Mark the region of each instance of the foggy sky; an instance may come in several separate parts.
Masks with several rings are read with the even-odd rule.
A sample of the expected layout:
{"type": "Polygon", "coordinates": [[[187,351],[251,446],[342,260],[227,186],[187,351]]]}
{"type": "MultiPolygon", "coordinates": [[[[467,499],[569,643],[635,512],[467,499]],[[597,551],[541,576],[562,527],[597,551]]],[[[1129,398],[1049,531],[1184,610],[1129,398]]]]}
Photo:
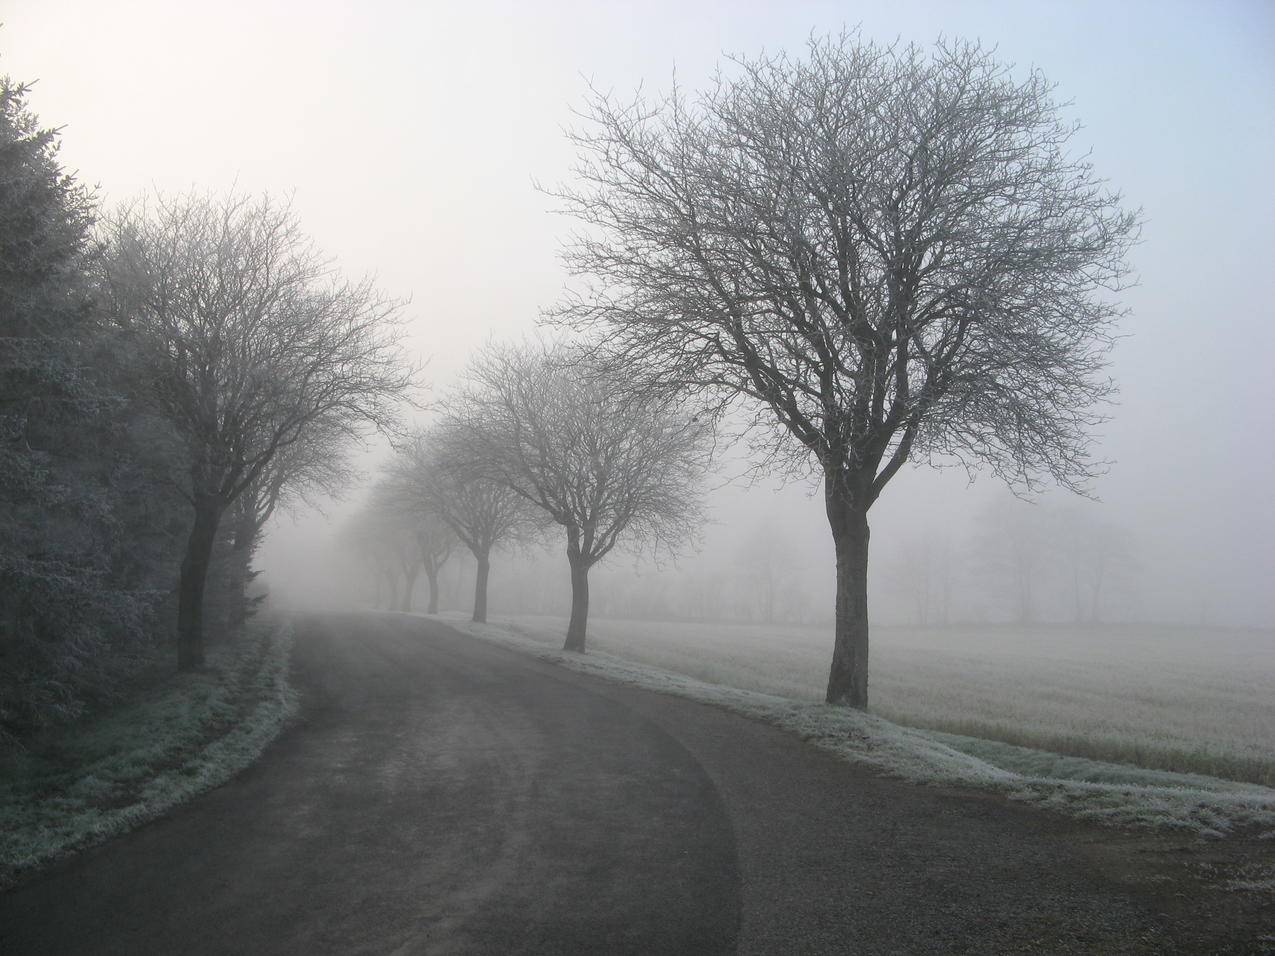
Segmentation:
{"type": "MultiPolygon", "coordinates": [[[[489,337],[528,332],[562,286],[556,244],[569,225],[532,186],[565,178],[572,155],[561,133],[590,78],[602,88],[667,90],[674,71],[686,89],[701,88],[724,52],[798,49],[808,34],[860,23],[865,37],[931,42],[940,34],[981,39],[1008,61],[1042,68],[1085,127],[1075,141],[1148,221],[1132,259],[1142,283],[1124,299],[1134,310],[1111,368],[1122,394],[1099,451],[1115,465],[1095,487],[1105,511],[1130,529],[1150,567],[1149,614],[1187,619],[1204,603],[1217,623],[1275,624],[1275,430],[1274,317],[1275,193],[1269,173],[1275,148],[1275,7],[1267,3],[696,3],[150,3],[10,0],[0,5],[0,72],[37,83],[30,104],[46,124],[63,126],[62,160],[113,202],[150,187],[267,190],[292,194],[303,226],[349,273],[376,272],[385,292],[411,299],[412,335],[436,391],[454,378],[472,348],[489,337]]],[[[965,473],[911,471],[897,477],[873,511],[874,550],[929,528],[968,526],[983,501],[999,493],[990,475],[968,488],[965,473]]],[[[766,486],[718,493],[702,562],[721,559],[742,527],[766,518],[795,525],[813,553],[831,555],[820,499],[797,487],[780,494],[766,486]]],[[[282,581],[304,575],[303,555],[328,533],[321,523],[283,520],[262,552],[268,575],[282,581]]]]}

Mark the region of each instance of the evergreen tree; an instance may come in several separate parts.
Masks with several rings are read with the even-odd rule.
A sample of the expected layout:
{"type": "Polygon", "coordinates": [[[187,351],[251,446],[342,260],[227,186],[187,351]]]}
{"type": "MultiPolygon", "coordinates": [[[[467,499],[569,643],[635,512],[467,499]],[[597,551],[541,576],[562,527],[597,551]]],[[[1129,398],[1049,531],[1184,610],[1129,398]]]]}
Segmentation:
{"type": "Polygon", "coordinates": [[[162,444],[141,441],[126,402],[107,386],[109,370],[121,368],[118,346],[108,339],[96,310],[89,271],[95,199],[58,161],[58,131],[42,127],[27,106],[28,86],[0,77],[0,739],[20,734],[53,720],[75,716],[92,697],[109,694],[136,664],[146,636],[146,614],[155,596],[152,549],[167,550],[153,511],[156,504],[145,495],[159,473],[139,452],[162,444]]]}

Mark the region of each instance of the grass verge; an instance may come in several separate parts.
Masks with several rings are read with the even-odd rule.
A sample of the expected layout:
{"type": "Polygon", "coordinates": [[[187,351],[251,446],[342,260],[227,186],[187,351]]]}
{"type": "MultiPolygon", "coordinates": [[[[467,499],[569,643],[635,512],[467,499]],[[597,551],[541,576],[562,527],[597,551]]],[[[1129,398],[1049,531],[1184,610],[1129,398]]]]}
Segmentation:
{"type": "Polygon", "coordinates": [[[1275,759],[1252,757],[1210,750],[1203,746],[1190,747],[1129,739],[1127,735],[1105,737],[1099,734],[1058,733],[1012,724],[1007,721],[948,718],[932,716],[917,718],[904,711],[881,709],[881,715],[901,725],[934,731],[936,736],[950,735],[955,738],[974,738],[1002,743],[1010,750],[1046,751],[1052,755],[1064,755],[1089,761],[1236,781],[1270,787],[1275,786],[1275,759]]]}
{"type": "MultiPolygon", "coordinates": [[[[896,724],[1105,762],[1275,786],[1275,632],[1234,629],[1168,628],[1151,625],[1092,626],[1044,625],[928,628],[874,627],[871,712],[896,724]]],[[[811,702],[823,701],[832,642],[831,627],[642,621],[599,618],[590,624],[590,649],[717,684],[811,702]]],[[[526,635],[559,647],[565,620],[525,616],[500,620],[523,629],[526,635]]]]}
{"type": "Polygon", "coordinates": [[[479,625],[449,617],[445,622],[459,630],[592,676],[713,704],[770,723],[840,757],[918,783],[965,787],[1002,793],[1012,799],[1107,825],[1187,832],[1215,838],[1238,832],[1257,833],[1261,839],[1275,839],[1275,788],[1199,775],[1167,772],[1064,756],[987,740],[901,726],[876,715],[712,683],[602,653],[568,654],[546,645],[544,634],[529,634],[524,625],[479,625]]]}
{"type": "Polygon", "coordinates": [[[203,672],[181,675],[137,699],[86,722],[68,727],[34,741],[26,750],[0,757],[0,888],[41,865],[145,823],[198,794],[219,785],[252,762],[278,734],[296,709],[296,696],[288,680],[293,631],[290,622],[258,622],[234,644],[213,648],[203,672]]]}

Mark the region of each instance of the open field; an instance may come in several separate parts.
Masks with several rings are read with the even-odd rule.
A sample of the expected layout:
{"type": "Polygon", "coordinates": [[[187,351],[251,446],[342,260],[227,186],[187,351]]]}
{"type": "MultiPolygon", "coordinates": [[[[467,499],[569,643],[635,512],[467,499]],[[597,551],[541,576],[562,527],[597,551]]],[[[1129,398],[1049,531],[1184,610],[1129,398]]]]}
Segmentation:
{"type": "MultiPolygon", "coordinates": [[[[896,723],[1091,759],[1275,785],[1275,631],[1126,626],[1097,628],[981,626],[926,629],[881,626],[873,631],[871,691],[872,711],[896,723]]],[[[709,682],[799,699],[821,700],[832,644],[830,628],[601,620],[590,621],[590,647],[624,658],[664,668],[709,682]]],[[[509,622],[526,635],[551,645],[560,642],[566,622],[551,618],[520,617],[509,622]]],[[[960,749],[977,749],[975,742],[964,742],[960,749]]]]}

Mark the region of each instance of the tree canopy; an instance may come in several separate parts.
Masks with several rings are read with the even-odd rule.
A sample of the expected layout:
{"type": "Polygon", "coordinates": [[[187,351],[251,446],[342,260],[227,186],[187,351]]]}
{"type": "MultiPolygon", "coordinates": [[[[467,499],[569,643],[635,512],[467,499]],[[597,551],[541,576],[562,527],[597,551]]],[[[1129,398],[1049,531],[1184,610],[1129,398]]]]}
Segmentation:
{"type": "Polygon", "coordinates": [[[587,571],[623,542],[674,551],[694,534],[702,520],[701,485],[708,462],[709,424],[686,411],[677,397],[657,390],[631,389],[628,382],[597,366],[586,351],[534,344],[487,346],[470,365],[464,387],[446,404],[448,432],[465,450],[474,473],[509,488],[564,529],[573,585],[573,607],[566,649],[583,650],[588,601],[587,571]]]}

